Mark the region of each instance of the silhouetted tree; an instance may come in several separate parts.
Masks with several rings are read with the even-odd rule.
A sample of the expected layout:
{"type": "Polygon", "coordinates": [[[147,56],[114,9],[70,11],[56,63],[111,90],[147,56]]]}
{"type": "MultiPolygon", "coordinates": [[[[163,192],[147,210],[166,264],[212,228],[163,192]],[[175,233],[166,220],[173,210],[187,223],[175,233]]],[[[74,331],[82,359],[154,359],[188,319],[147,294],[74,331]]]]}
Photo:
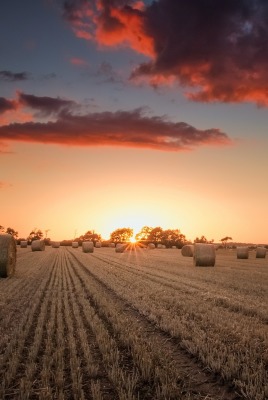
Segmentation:
{"type": "Polygon", "coordinates": [[[88,230],[85,234],[80,236],[79,239],[79,240],[84,241],[91,241],[95,244],[97,241],[101,241],[102,239],[100,234],[96,233],[95,233],[94,229],[93,231],[88,230]]]}
{"type": "Polygon", "coordinates": [[[160,227],[156,227],[152,229],[148,237],[148,240],[151,241],[155,243],[160,243],[162,239],[163,229],[160,227]]]}
{"type": "Polygon", "coordinates": [[[138,241],[143,241],[148,240],[149,236],[150,236],[151,232],[153,229],[152,227],[145,226],[141,229],[142,230],[135,235],[135,239],[138,241]]]}
{"type": "Polygon", "coordinates": [[[128,242],[133,235],[133,229],[129,228],[120,228],[118,229],[117,229],[110,234],[110,240],[113,242],[128,242]]]}
{"type": "Polygon", "coordinates": [[[227,236],[225,237],[221,239],[220,239],[222,243],[222,244],[226,249],[227,245],[227,241],[229,240],[233,240],[232,237],[229,237],[227,236]]]}
{"type": "Polygon", "coordinates": [[[203,234],[200,239],[199,237],[198,239],[198,237],[193,241],[196,243],[213,243],[214,241],[214,239],[208,240],[203,234]]]}
{"type": "Polygon", "coordinates": [[[168,247],[174,246],[174,245],[180,248],[184,245],[186,241],[186,237],[177,229],[167,229],[162,232],[161,241],[164,244],[168,247]]]}
{"type": "Polygon", "coordinates": [[[12,235],[14,238],[17,238],[18,234],[19,233],[12,228],[9,227],[7,228],[5,233],[12,235]]]}
{"type": "Polygon", "coordinates": [[[30,243],[31,242],[34,240],[38,240],[42,239],[44,235],[43,236],[43,232],[40,229],[34,228],[30,233],[27,239],[30,243]]]}
{"type": "Polygon", "coordinates": [[[0,225],[0,232],[4,232],[4,226],[0,225]]]}

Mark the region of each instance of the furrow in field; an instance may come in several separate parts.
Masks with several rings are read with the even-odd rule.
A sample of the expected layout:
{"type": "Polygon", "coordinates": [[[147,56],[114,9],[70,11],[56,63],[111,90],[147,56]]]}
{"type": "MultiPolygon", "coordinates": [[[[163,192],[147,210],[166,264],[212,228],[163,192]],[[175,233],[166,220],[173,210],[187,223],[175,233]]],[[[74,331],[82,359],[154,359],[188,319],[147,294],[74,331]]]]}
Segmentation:
{"type": "Polygon", "coordinates": [[[38,317],[42,309],[42,305],[48,301],[47,289],[53,286],[55,275],[53,268],[35,292],[36,294],[34,299],[27,309],[25,313],[21,310],[20,311],[23,316],[20,323],[13,332],[13,336],[6,348],[6,350],[2,355],[0,360],[1,366],[2,385],[0,391],[0,398],[15,398],[20,390],[17,378],[18,369],[25,371],[25,361],[23,358],[25,348],[26,348],[28,339],[34,331],[38,321],[38,317]]]}
{"type": "Polygon", "coordinates": [[[128,276],[130,279],[135,279],[137,275],[142,276],[144,280],[151,281],[185,293],[186,296],[199,296],[201,301],[208,303],[210,302],[219,308],[224,308],[231,312],[242,314],[247,317],[259,318],[262,323],[267,324],[268,322],[268,306],[259,295],[257,299],[250,294],[246,295],[235,291],[226,290],[220,286],[219,281],[214,285],[208,287],[208,282],[194,282],[195,276],[191,279],[185,276],[184,275],[180,267],[180,273],[175,272],[171,272],[157,268],[151,268],[148,272],[148,268],[140,265],[131,264],[127,264],[123,261],[112,261],[106,257],[93,255],[93,257],[106,262],[111,265],[115,265],[123,271],[128,271],[128,276]]]}
{"type": "MultiPolygon", "coordinates": [[[[91,327],[88,314],[86,316],[81,300],[83,303],[81,288],[73,273],[73,268],[66,253],[66,280],[68,289],[66,293],[66,304],[68,300],[68,307],[70,318],[72,321],[72,325],[71,329],[73,338],[75,341],[72,345],[75,349],[80,364],[78,367],[81,373],[81,382],[86,399],[115,400],[117,397],[115,389],[108,377],[105,365],[103,361],[101,352],[97,342],[96,337],[91,327]]],[[[86,308],[88,310],[88,304],[86,308]]]]}
{"type": "MultiPolygon", "coordinates": [[[[197,364],[190,360],[180,348],[174,343],[170,342],[167,336],[158,329],[140,313],[132,307],[114,290],[85,266],[85,259],[72,255],[76,258],[76,262],[82,267],[78,270],[81,275],[81,281],[85,282],[85,290],[88,291],[87,287],[91,289],[88,295],[92,301],[97,303],[99,309],[99,313],[103,313],[103,318],[108,318],[120,340],[130,347],[131,351],[139,370],[143,369],[154,383],[155,394],[153,398],[171,398],[177,399],[178,397],[191,399],[200,398],[211,395],[215,399],[219,398],[223,399],[232,398],[224,389],[216,385],[215,379],[201,371],[197,364]],[[198,387],[198,393],[196,389],[192,387],[198,387]]],[[[93,269],[98,269],[99,265],[95,265],[93,269]]]]}
{"type": "Polygon", "coordinates": [[[197,357],[213,371],[220,373],[225,380],[233,382],[239,388],[247,392],[251,399],[265,399],[267,373],[265,367],[265,356],[267,349],[267,329],[260,324],[253,318],[246,318],[242,315],[230,320],[230,313],[226,310],[219,311],[213,304],[209,305],[192,296],[183,299],[179,291],[168,291],[166,287],[157,286],[149,281],[145,283],[138,276],[127,285],[120,286],[122,276],[116,275],[117,269],[104,264],[94,268],[94,262],[85,263],[85,260],[93,260],[80,253],[79,258],[91,272],[128,301],[151,321],[172,337],[177,337],[185,348],[197,357]],[[252,372],[254,368],[254,376],[252,372]]]}

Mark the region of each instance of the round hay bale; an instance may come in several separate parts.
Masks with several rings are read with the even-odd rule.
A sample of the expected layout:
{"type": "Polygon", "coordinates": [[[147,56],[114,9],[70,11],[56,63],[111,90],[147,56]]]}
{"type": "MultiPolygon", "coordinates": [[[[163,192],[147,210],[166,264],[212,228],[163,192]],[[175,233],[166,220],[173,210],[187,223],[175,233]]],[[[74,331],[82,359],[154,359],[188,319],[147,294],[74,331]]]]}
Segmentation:
{"type": "Polygon", "coordinates": [[[12,235],[6,234],[1,234],[0,237],[0,276],[1,278],[5,278],[11,276],[15,273],[16,259],[16,253],[17,251],[16,242],[12,235]]]}
{"type": "Polygon", "coordinates": [[[172,249],[177,249],[177,247],[176,246],[172,246],[172,249]]]}
{"type": "Polygon", "coordinates": [[[32,251],[44,251],[45,249],[45,244],[44,240],[34,240],[33,242],[32,240],[31,247],[32,251]]]}
{"type": "Polygon", "coordinates": [[[110,243],[109,246],[111,248],[115,248],[115,246],[116,248],[115,243],[110,243]]]}
{"type": "Polygon", "coordinates": [[[248,247],[244,246],[239,246],[241,247],[237,247],[237,259],[248,259],[249,255],[249,251],[248,247]]]}
{"type": "Polygon", "coordinates": [[[266,256],[266,248],[264,247],[257,247],[256,250],[256,258],[265,258],[266,256]]]}
{"type": "Polygon", "coordinates": [[[72,242],[72,248],[78,248],[79,247],[79,243],[77,242],[72,242]]]}
{"type": "Polygon", "coordinates": [[[162,244],[157,244],[157,248],[159,249],[163,248],[162,244]]]}
{"type": "Polygon", "coordinates": [[[21,241],[20,243],[20,247],[23,248],[27,248],[28,242],[26,241],[21,241]]]}
{"type": "Polygon", "coordinates": [[[96,242],[95,247],[97,248],[101,248],[102,247],[101,242],[96,242]]]}
{"type": "Polygon", "coordinates": [[[60,246],[60,242],[58,241],[54,241],[51,243],[51,247],[54,248],[59,248],[60,246]]]}
{"type": "Polygon", "coordinates": [[[148,243],[148,244],[147,248],[150,249],[155,249],[155,244],[153,243],[148,243]]]}
{"type": "Polygon", "coordinates": [[[181,250],[181,252],[182,256],[189,257],[193,257],[194,253],[194,245],[184,245],[181,250]]]}
{"type": "Polygon", "coordinates": [[[127,247],[123,244],[118,243],[117,245],[116,243],[115,252],[118,253],[123,253],[126,248],[127,247]]]}
{"type": "Polygon", "coordinates": [[[214,266],[215,264],[216,255],[215,248],[213,244],[196,243],[194,244],[194,248],[193,261],[195,266],[214,266]]]}
{"type": "Polygon", "coordinates": [[[82,251],[86,253],[93,253],[94,251],[94,243],[90,241],[84,241],[86,242],[82,242],[82,251]]]}

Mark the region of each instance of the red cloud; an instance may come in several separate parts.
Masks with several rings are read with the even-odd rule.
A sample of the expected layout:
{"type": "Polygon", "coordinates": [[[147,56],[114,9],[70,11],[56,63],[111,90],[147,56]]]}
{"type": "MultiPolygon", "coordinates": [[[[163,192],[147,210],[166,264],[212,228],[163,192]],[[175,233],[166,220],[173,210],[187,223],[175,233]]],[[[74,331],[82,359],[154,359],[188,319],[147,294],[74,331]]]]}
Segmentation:
{"type": "Polygon", "coordinates": [[[126,45],[152,59],[148,62],[137,66],[132,75],[132,79],[145,78],[154,85],[174,80],[183,87],[188,87],[187,95],[191,100],[202,101],[241,102],[249,101],[268,106],[268,3],[262,0],[227,0],[215,5],[213,1],[201,0],[160,0],[149,3],[131,0],[98,0],[92,3],[85,0],[65,0],[64,14],[77,34],[83,32],[89,40],[94,40],[101,45],[111,46],[126,45]]]}
{"type": "MultiPolygon", "coordinates": [[[[72,114],[72,102],[63,103],[65,107],[61,107],[62,103],[62,99],[50,99],[51,104],[58,106],[57,111],[56,121],[50,121],[45,123],[39,122],[12,123],[4,126],[0,126],[0,140],[3,142],[17,141],[37,143],[45,143],[76,146],[118,146],[153,149],[168,151],[181,151],[190,150],[198,146],[207,145],[226,145],[231,144],[230,138],[218,129],[214,129],[200,130],[184,122],[175,123],[170,121],[165,117],[152,117],[145,114],[144,110],[140,109],[132,111],[125,111],[94,113],[89,113],[85,115],[76,115],[72,114]]],[[[48,103],[48,98],[39,97],[20,94],[20,98],[27,99],[27,106],[31,105],[40,109],[50,110],[48,103]]]]}

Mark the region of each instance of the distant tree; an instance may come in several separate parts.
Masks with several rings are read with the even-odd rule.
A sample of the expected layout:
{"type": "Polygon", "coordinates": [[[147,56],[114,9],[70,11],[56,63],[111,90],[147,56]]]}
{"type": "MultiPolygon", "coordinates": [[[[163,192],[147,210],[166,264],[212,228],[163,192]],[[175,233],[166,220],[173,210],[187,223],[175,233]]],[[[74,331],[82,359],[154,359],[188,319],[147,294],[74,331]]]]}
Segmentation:
{"type": "Polygon", "coordinates": [[[160,243],[162,239],[163,229],[160,227],[156,227],[152,229],[148,237],[148,240],[151,241],[155,243],[160,243]]]}
{"type": "Polygon", "coordinates": [[[34,228],[30,233],[27,239],[28,241],[32,242],[34,240],[38,240],[42,239],[44,235],[42,231],[40,229],[34,228]]]}
{"type": "Polygon", "coordinates": [[[95,244],[97,241],[101,241],[102,239],[100,234],[96,233],[95,233],[94,229],[93,231],[88,230],[85,234],[80,236],[79,239],[79,240],[84,241],[91,241],[95,244]]]}
{"type": "Polygon", "coordinates": [[[161,242],[167,246],[168,247],[174,246],[182,247],[186,242],[187,241],[185,235],[184,235],[177,229],[169,229],[162,231],[161,242]]]}
{"type": "Polygon", "coordinates": [[[14,238],[17,238],[18,234],[19,233],[12,228],[9,227],[7,228],[5,233],[12,235],[14,238]]]}
{"type": "Polygon", "coordinates": [[[141,229],[142,230],[135,235],[135,239],[138,241],[143,241],[148,240],[149,236],[150,236],[151,232],[153,229],[152,227],[145,226],[141,229]]]}
{"type": "Polygon", "coordinates": [[[0,225],[0,232],[4,232],[4,226],[0,225]]]}
{"type": "Polygon", "coordinates": [[[193,241],[196,243],[205,243],[209,244],[214,242],[214,239],[208,240],[203,234],[200,239],[199,237],[198,239],[198,237],[193,241]]]}
{"type": "Polygon", "coordinates": [[[128,242],[133,235],[133,229],[129,228],[120,228],[118,229],[117,229],[110,234],[110,240],[113,242],[128,242]]]}
{"type": "Polygon", "coordinates": [[[220,239],[222,243],[222,244],[226,249],[227,245],[227,241],[229,240],[233,240],[232,237],[229,237],[227,236],[225,237],[221,239],[220,239]]]}

